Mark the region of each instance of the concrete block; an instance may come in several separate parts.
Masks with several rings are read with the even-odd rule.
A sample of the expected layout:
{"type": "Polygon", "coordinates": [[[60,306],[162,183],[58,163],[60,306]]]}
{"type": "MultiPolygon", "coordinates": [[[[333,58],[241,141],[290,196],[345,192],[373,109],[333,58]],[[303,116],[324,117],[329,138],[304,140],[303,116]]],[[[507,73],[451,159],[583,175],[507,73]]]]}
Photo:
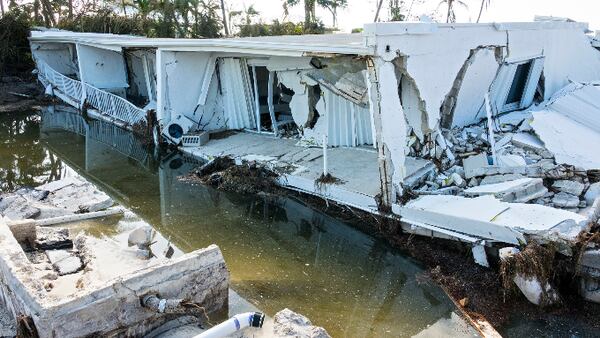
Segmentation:
{"type": "Polygon", "coordinates": [[[83,264],[81,260],[75,253],[65,250],[50,250],[45,252],[50,262],[55,270],[57,271],[60,276],[71,274],[77,272],[83,268],[83,264]]]}
{"type": "Polygon", "coordinates": [[[592,205],[597,197],[600,197],[600,182],[596,182],[596,183],[591,184],[584,196],[585,200],[586,201],[588,205],[592,205]]]}
{"type": "Polygon", "coordinates": [[[552,202],[556,207],[565,208],[577,208],[579,205],[580,201],[578,197],[564,192],[560,192],[556,194],[555,194],[552,200],[552,202]]]}
{"type": "Polygon", "coordinates": [[[552,188],[553,188],[561,192],[564,192],[572,195],[579,196],[582,194],[585,187],[584,184],[576,181],[566,180],[558,180],[553,183],[552,188]]]}
{"type": "Polygon", "coordinates": [[[463,166],[465,173],[465,177],[468,179],[473,177],[478,176],[482,169],[489,166],[488,159],[486,154],[480,154],[474,155],[463,159],[463,166]]]}
{"type": "Polygon", "coordinates": [[[527,202],[544,196],[548,191],[543,184],[543,180],[539,178],[522,178],[517,180],[479,186],[470,188],[464,191],[465,196],[473,196],[492,195],[501,200],[507,202],[527,202]]]}
{"type": "Polygon", "coordinates": [[[536,305],[550,305],[556,303],[559,299],[558,293],[554,289],[551,285],[547,283],[543,287],[538,278],[531,276],[524,276],[521,274],[517,274],[513,279],[514,282],[521,291],[526,298],[532,303],[536,305]],[[547,303],[542,304],[543,300],[547,303]]]}

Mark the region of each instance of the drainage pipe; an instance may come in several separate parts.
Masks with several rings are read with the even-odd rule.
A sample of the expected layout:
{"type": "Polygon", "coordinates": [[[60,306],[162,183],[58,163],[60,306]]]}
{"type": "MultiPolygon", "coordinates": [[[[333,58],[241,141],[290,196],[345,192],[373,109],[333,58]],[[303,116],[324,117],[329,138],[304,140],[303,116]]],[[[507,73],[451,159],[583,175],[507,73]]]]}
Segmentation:
{"type": "Polygon", "coordinates": [[[194,337],[195,338],[220,338],[228,336],[246,328],[251,327],[262,328],[265,316],[265,314],[258,312],[248,312],[246,313],[238,314],[226,321],[221,323],[194,337]]]}

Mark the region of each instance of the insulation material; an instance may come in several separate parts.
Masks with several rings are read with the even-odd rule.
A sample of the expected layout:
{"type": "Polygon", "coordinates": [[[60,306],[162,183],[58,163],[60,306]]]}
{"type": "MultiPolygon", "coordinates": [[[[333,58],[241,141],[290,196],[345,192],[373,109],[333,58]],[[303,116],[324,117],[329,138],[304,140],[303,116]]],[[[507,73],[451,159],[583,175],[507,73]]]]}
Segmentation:
{"type": "Polygon", "coordinates": [[[373,144],[373,138],[369,108],[362,107],[340,96],[325,88],[322,88],[322,97],[318,102],[316,108],[319,114],[318,119],[313,129],[305,129],[304,138],[311,140],[318,144],[322,139],[322,134],[328,134],[328,146],[340,146],[353,147],[368,144],[373,144]]]}
{"type": "Polygon", "coordinates": [[[600,148],[594,145],[600,144],[600,97],[600,90],[597,86],[591,85],[571,84],[558,93],[550,102],[545,109],[533,113],[534,120],[531,125],[548,150],[554,154],[557,163],[564,163],[581,167],[587,170],[594,169],[600,169],[600,148]]]}
{"type": "Polygon", "coordinates": [[[227,127],[230,129],[250,129],[255,128],[255,114],[252,99],[253,95],[251,89],[249,75],[247,65],[244,60],[232,58],[222,58],[220,65],[220,70],[223,92],[223,96],[225,111],[225,117],[227,121],[227,127]]]}

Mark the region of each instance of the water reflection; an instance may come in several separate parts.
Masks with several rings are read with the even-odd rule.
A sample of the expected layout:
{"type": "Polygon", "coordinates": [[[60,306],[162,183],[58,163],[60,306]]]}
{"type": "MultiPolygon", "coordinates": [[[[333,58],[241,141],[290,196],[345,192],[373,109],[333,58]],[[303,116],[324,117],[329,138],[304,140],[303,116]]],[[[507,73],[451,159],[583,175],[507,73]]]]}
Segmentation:
{"type": "MultiPolygon", "coordinates": [[[[178,178],[199,163],[175,153],[158,161],[146,151],[134,137],[113,126],[97,121],[86,121],[79,115],[62,111],[47,110],[42,115],[40,138],[46,150],[40,146],[18,152],[15,142],[22,141],[36,146],[38,138],[36,127],[30,127],[21,140],[8,139],[15,156],[26,158],[32,153],[38,154],[16,170],[20,173],[30,166],[41,168],[36,172],[11,180],[12,184],[35,184],[37,180],[26,177],[43,176],[50,180],[50,155],[58,158],[138,214],[182,250],[189,251],[215,243],[221,247],[231,273],[231,287],[245,299],[270,315],[286,307],[307,315],[315,324],[323,326],[334,336],[357,337],[410,336],[420,333],[438,335],[444,333],[435,329],[456,322],[453,304],[437,286],[417,281],[417,277],[422,271],[416,262],[393,251],[383,242],[370,237],[327,215],[308,207],[300,201],[292,198],[242,195],[220,192],[204,186],[181,182],[178,178]]],[[[450,332],[454,337],[462,332],[450,332]]]]}

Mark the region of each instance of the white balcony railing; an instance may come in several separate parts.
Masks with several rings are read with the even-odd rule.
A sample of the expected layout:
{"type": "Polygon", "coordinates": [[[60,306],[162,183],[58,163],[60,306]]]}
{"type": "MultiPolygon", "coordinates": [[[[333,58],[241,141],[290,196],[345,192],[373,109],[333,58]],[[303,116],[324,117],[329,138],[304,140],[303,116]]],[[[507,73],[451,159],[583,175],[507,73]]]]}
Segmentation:
{"type": "Polygon", "coordinates": [[[146,113],[143,109],[139,108],[120,96],[113,94],[77,80],[68,77],[56,71],[42,61],[38,61],[37,65],[41,81],[46,85],[48,83],[52,84],[54,90],[57,90],[73,102],[67,102],[81,108],[81,103],[85,101],[101,113],[124,122],[129,125],[134,125],[146,119],[146,113]]]}

